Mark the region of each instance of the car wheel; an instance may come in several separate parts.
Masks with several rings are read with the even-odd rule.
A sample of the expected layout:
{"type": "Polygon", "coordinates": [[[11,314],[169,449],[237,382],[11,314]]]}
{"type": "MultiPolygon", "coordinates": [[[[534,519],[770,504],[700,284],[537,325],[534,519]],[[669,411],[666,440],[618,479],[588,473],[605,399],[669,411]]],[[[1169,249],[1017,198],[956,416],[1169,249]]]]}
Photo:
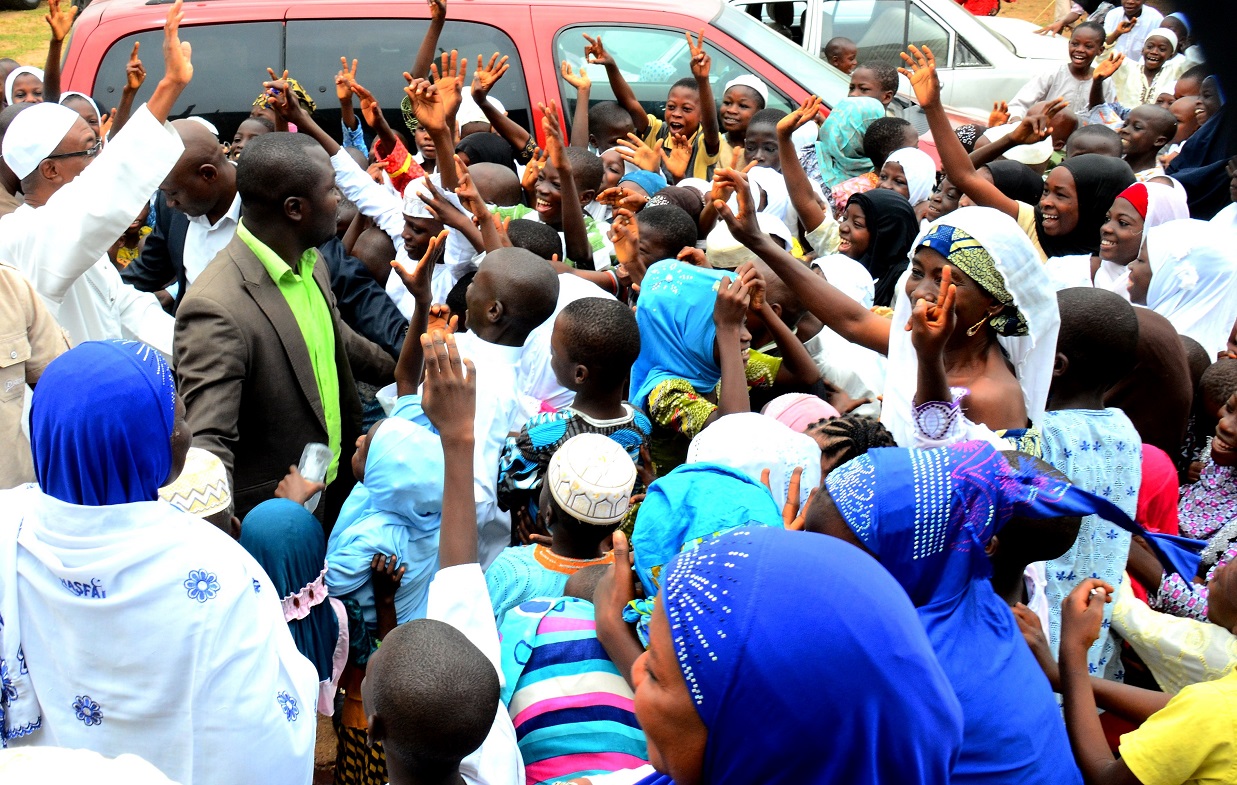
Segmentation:
{"type": "Polygon", "coordinates": [[[19,10],[33,10],[39,7],[41,0],[5,0],[2,4],[4,8],[19,10]]]}

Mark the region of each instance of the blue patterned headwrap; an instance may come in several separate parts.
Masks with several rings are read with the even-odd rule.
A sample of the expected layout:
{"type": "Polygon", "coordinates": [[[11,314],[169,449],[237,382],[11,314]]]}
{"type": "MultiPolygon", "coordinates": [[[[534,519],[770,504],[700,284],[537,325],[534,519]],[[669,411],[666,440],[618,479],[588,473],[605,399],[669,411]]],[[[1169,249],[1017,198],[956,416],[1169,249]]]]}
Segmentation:
{"type": "Polygon", "coordinates": [[[168,481],[172,463],[171,438],[175,421],[176,391],[173,375],[159,351],[141,342],[112,340],[84,342],[49,363],[33,393],[30,426],[31,445],[38,484],[44,493],[70,504],[96,506],[158,500],[158,489],[168,481]]]}

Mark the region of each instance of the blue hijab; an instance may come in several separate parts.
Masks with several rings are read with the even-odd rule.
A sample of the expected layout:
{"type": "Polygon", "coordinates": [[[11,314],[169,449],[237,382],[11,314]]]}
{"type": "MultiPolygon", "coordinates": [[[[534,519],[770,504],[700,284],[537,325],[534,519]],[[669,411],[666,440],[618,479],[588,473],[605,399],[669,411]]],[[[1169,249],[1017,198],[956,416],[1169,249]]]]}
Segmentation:
{"type": "Polygon", "coordinates": [[[363,482],[356,485],[342,508],[327,545],[327,584],[333,596],[352,595],[362,608],[366,621],[373,626],[377,620],[370,577],[372,558],[377,554],[394,555],[406,571],[394,598],[398,623],[424,617],[429,583],[437,569],[443,490],[444,462],[440,438],[428,425],[393,416],[382,421],[370,439],[363,482]]]}
{"type": "MultiPolygon", "coordinates": [[[[281,599],[296,595],[320,577],[325,567],[326,542],[321,523],[301,505],[291,500],[276,498],[259,504],[247,514],[242,524],[240,543],[264,569],[281,599]]],[[[339,633],[338,618],[322,593],[312,599],[318,603],[311,606],[306,617],[289,619],[288,626],[299,651],[316,666],[320,682],[330,680],[332,676],[333,657],[339,633]]]]}
{"type": "Polygon", "coordinates": [[[1046,678],[1023,639],[1012,612],[996,594],[989,579],[993,571],[984,546],[1013,516],[1036,519],[1109,512],[1111,504],[1060,479],[1041,473],[1031,458],[1010,460],[987,443],[975,441],[932,450],[889,448],[874,449],[830,473],[825,487],[851,529],[908,594],[962,706],[965,722],[964,744],[954,774],[954,782],[1082,783],[1056,700],[1046,678]]]}
{"type": "Polygon", "coordinates": [[[159,488],[167,482],[172,463],[171,439],[175,421],[176,394],[174,377],[160,353],[146,344],[132,341],[91,341],[79,345],[49,363],[33,393],[30,421],[30,439],[37,481],[43,492],[65,503],[92,506],[157,501],[159,488]]]}
{"type": "Polygon", "coordinates": [[[632,400],[638,407],[647,411],[649,395],[658,384],[672,378],[684,378],[702,395],[711,392],[720,381],[720,368],[714,358],[715,325],[713,315],[718,285],[723,277],[734,278],[719,271],[697,267],[675,260],[667,259],[650,266],[645,275],[636,312],[641,341],[640,352],[633,366],[630,389],[637,391],[632,400]]]}
{"type": "MultiPolygon", "coordinates": [[[[735,529],[679,556],[668,568],[663,594],[675,652],[697,711],[708,732],[702,780],[706,783],[758,783],[765,785],[916,783],[935,785],[947,783],[962,740],[962,712],[911,605],[890,575],[860,549],[826,536],[767,527],[735,529]]],[[[655,774],[644,783],[670,783],[670,777],[655,774]]]]}

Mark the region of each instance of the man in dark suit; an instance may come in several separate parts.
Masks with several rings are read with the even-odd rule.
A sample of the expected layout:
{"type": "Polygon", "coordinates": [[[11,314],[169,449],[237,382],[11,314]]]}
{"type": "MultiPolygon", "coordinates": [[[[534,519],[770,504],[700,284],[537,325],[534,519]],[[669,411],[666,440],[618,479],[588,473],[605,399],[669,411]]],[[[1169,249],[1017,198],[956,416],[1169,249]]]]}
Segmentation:
{"type": "Polygon", "coordinates": [[[242,208],[236,236],[194,282],[178,309],[174,349],[177,374],[195,444],[220,456],[229,472],[238,516],[270,497],[308,442],[328,443],[334,455],[327,477],[325,519],[330,523],[354,481],[348,465],[359,433],[360,411],[353,375],[379,385],[392,379],[394,364],[389,354],[342,323],[318,247],[334,234],[339,197],[329,159],[317,144],[296,134],[270,133],[249,142],[235,175],[242,208]]]}

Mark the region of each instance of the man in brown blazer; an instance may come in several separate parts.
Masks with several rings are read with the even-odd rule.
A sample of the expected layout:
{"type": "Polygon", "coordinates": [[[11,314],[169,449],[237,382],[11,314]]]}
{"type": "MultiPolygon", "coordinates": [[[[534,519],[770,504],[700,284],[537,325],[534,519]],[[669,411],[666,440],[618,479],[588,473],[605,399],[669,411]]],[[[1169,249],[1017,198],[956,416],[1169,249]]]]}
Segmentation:
{"type": "Polygon", "coordinates": [[[360,406],[353,375],[379,385],[393,378],[394,363],[388,354],[341,322],[325,264],[315,248],[334,234],[339,196],[328,156],[312,139],[288,133],[270,133],[250,141],[239,162],[236,177],[243,210],[236,236],[196,279],[178,308],[174,344],[175,366],[195,445],[220,456],[228,470],[238,517],[274,495],[275,488],[311,441],[330,445],[334,453],[320,515],[330,524],[354,482],[349,464],[360,432],[360,406]]]}

